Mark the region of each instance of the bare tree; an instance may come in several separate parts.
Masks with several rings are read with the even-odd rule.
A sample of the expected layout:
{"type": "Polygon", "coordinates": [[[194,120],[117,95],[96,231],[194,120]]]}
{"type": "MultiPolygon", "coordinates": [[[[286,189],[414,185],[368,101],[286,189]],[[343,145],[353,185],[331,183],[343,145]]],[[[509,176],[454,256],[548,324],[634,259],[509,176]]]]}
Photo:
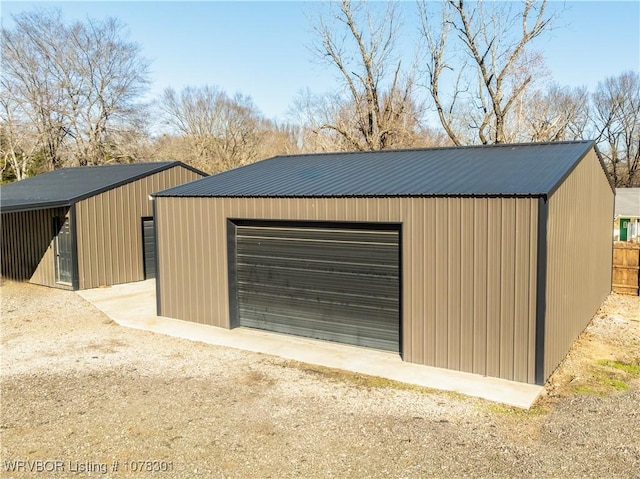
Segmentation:
{"type": "Polygon", "coordinates": [[[140,49],[137,44],[124,40],[124,25],[114,18],[109,18],[103,21],[88,20],[84,23],[75,23],[68,28],[66,58],[57,64],[57,70],[65,85],[72,86],[64,89],[69,110],[67,113],[75,146],[73,153],[78,164],[101,163],[113,159],[109,140],[120,135],[128,136],[128,131],[138,126],[136,110],[139,106],[135,103],[147,87],[148,62],[140,57],[140,49]]]}
{"type": "MultiPolygon", "coordinates": [[[[26,147],[26,149],[41,149],[47,159],[49,170],[62,166],[63,161],[61,149],[68,132],[63,115],[63,85],[59,82],[51,65],[51,44],[57,44],[59,28],[62,24],[60,12],[40,13],[27,13],[14,17],[17,27],[13,30],[2,29],[2,47],[3,53],[1,58],[2,72],[0,78],[3,99],[3,120],[7,125],[30,124],[37,132],[38,144],[26,147]]],[[[16,130],[9,127],[6,134],[14,134],[16,130]]],[[[14,146],[22,143],[15,140],[11,142],[14,146]]]]}
{"type": "Polygon", "coordinates": [[[626,187],[635,186],[640,186],[640,73],[632,70],[615,77],[610,77],[599,83],[597,89],[593,95],[592,120],[597,132],[597,140],[602,154],[607,162],[616,186],[626,187]]]}
{"type": "Polygon", "coordinates": [[[125,26],[115,19],[91,20],[66,24],[59,11],[37,10],[13,16],[15,25],[12,29],[2,28],[2,80],[3,94],[8,91],[15,106],[16,119],[23,123],[29,122],[38,130],[39,148],[46,156],[51,170],[65,164],[86,164],[101,163],[114,160],[109,140],[130,128],[138,106],[136,102],[148,85],[148,62],[141,56],[139,46],[127,40],[125,26]]]}
{"type": "Polygon", "coordinates": [[[312,49],[320,61],[337,70],[342,88],[338,93],[298,99],[298,106],[311,132],[317,136],[320,144],[332,144],[340,149],[377,150],[403,145],[404,138],[419,122],[421,114],[419,106],[414,97],[413,71],[403,69],[401,61],[396,58],[395,46],[400,20],[396,3],[388,3],[385,11],[378,17],[366,3],[342,0],[338,3],[330,5],[330,15],[319,15],[313,26],[317,36],[317,42],[312,49]]]}
{"type": "Polygon", "coordinates": [[[160,108],[164,114],[165,123],[172,131],[185,136],[189,143],[193,160],[200,167],[210,172],[220,171],[254,161],[258,158],[260,143],[264,134],[264,120],[250,98],[239,94],[231,98],[226,93],[215,87],[205,86],[200,88],[186,87],[178,94],[171,88],[166,89],[160,101],[160,108]]]}
{"type": "Polygon", "coordinates": [[[149,160],[149,153],[152,146],[152,139],[150,131],[152,109],[146,104],[137,107],[128,120],[125,128],[112,127],[108,129],[108,133],[104,139],[104,148],[108,153],[110,160],[117,163],[129,163],[137,161],[141,159],[149,160]]]}
{"type": "Polygon", "coordinates": [[[554,141],[566,141],[584,139],[588,128],[589,114],[589,94],[585,88],[578,88],[562,87],[557,84],[553,83],[526,93],[517,102],[506,129],[508,137],[513,141],[529,142],[554,141]]]}
{"type": "Polygon", "coordinates": [[[262,136],[258,153],[258,158],[269,158],[277,155],[290,154],[296,154],[301,152],[301,133],[302,129],[297,125],[290,123],[279,123],[275,121],[263,120],[264,131],[262,136]]]}
{"type": "Polygon", "coordinates": [[[419,4],[423,36],[426,40],[427,52],[426,72],[427,76],[427,85],[441,123],[454,144],[459,145],[466,143],[502,143],[511,140],[508,129],[509,119],[523,94],[543,72],[541,58],[529,49],[531,42],[549,29],[551,17],[546,14],[546,1],[525,0],[521,9],[513,2],[488,2],[481,0],[469,3],[459,0],[444,0],[439,16],[432,12],[432,6],[425,1],[419,4]]]}
{"type": "Polygon", "coordinates": [[[10,177],[16,180],[21,180],[27,177],[30,169],[34,164],[42,143],[38,136],[38,132],[32,123],[21,121],[20,108],[9,91],[5,89],[0,97],[0,119],[0,155],[2,159],[2,178],[10,177]]]}

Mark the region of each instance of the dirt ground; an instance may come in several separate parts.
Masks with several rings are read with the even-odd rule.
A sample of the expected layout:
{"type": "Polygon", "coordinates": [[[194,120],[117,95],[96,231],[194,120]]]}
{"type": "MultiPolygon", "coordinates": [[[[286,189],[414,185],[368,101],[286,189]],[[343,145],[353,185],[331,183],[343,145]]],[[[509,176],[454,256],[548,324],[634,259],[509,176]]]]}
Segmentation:
{"type": "Polygon", "coordinates": [[[478,399],[417,388],[244,351],[208,345],[120,327],[74,293],[8,282],[1,286],[1,477],[55,478],[72,477],[156,477],[161,478],[224,477],[250,478],[377,477],[559,477],[640,478],[640,298],[611,295],[547,386],[548,393],[529,411],[521,411],[478,399]]]}

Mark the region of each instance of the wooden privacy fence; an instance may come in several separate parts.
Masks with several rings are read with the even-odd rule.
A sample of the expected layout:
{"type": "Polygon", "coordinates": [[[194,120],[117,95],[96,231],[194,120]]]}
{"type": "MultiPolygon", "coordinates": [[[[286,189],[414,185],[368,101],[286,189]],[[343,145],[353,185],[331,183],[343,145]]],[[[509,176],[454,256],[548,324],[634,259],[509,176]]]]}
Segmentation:
{"type": "Polygon", "coordinates": [[[640,296],[640,244],[636,243],[620,242],[614,242],[613,255],[613,291],[624,294],[640,296]]]}

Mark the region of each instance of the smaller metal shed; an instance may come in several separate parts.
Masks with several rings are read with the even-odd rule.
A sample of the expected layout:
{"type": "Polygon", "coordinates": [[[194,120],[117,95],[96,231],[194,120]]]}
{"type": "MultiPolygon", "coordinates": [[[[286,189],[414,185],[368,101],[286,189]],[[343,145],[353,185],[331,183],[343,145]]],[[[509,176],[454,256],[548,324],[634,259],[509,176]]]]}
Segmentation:
{"type": "Polygon", "coordinates": [[[202,178],[206,174],[180,162],[179,161],[97,166],[60,169],[0,187],[0,209],[2,225],[1,268],[3,277],[63,289],[84,289],[141,280],[155,276],[155,231],[151,193],[202,178]]]}
{"type": "Polygon", "coordinates": [[[158,311],[161,315],[225,328],[251,327],[398,352],[405,361],[530,383],[544,384],[611,290],[613,188],[593,141],[568,142],[300,155],[275,157],[155,194],[158,253],[158,311]],[[591,234],[579,238],[566,232],[587,229],[591,234]]]}

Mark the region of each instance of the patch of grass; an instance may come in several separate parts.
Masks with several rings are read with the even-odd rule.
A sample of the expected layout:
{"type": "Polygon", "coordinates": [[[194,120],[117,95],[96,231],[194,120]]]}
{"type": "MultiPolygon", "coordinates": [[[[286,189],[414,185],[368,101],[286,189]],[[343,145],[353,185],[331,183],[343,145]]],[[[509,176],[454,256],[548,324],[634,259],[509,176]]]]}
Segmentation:
{"type": "Polygon", "coordinates": [[[628,384],[623,381],[614,379],[609,380],[609,385],[615,389],[620,391],[623,390],[627,390],[628,388],[628,384]]]}
{"type": "Polygon", "coordinates": [[[303,365],[300,369],[305,372],[328,379],[343,382],[347,382],[358,386],[372,388],[389,388],[403,390],[417,391],[431,393],[435,392],[433,389],[409,384],[380,377],[361,374],[315,365],[303,365]]]}
{"type": "Polygon", "coordinates": [[[385,378],[357,373],[316,365],[293,361],[286,361],[283,366],[297,369],[306,373],[332,381],[352,384],[360,387],[371,388],[381,388],[411,391],[427,394],[445,394],[461,398],[465,396],[452,392],[441,391],[426,387],[401,382],[385,378]]]}
{"type": "Polygon", "coordinates": [[[590,369],[591,376],[573,386],[573,391],[578,394],[588,395],[605,396],[610,393],[615,392],[624,391],[629,388],[628,381],[639,376],[640,376],[640,365],[636,362],[628,363],[612,360],[602,360],[596,362],[590,369]]]}
{"type": "Polygon", "coordinates": [[[628,363],[610,360],[602,360],[598,361],[599,365],[620,370],[630,375],[634,378],[640,376],[640,362],[634,362],[628,363]]]}
{"type": "Polygon", "coordinates": [[[603,390],[592,387],[588,385],[581,384],[573,385],[573,390],[576,394],[583,395],[601,396],[605,396],[607,394],[603,390]]]}
{"type": "Polygon", "coordinates": [[[541,416],[545,415],[549,413],[549,409],[540,405],[533,406],[533,407],[527,410],[515,407],[499,404],[489,404],[488,409],[492,412],[498,414],[521,418],[522,417],[528,417],[541,416]]]}

